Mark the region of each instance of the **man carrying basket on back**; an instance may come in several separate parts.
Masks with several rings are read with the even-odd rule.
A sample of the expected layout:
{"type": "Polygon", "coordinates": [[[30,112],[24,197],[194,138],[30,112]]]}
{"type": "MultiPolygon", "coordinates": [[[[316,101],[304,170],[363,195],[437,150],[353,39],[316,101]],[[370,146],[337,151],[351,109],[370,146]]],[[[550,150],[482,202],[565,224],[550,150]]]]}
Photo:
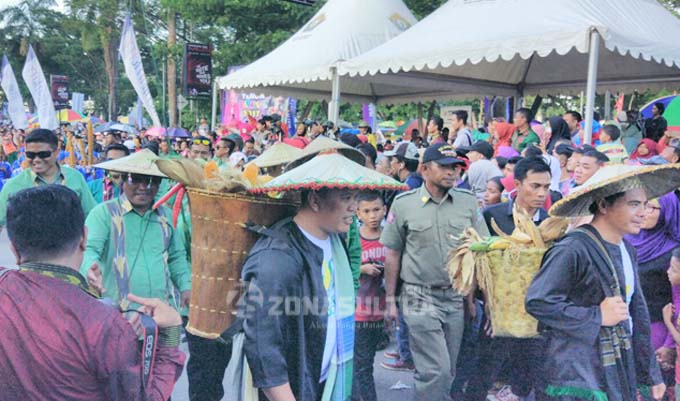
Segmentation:
{"type": "Polygon", "coordinates": [[[647,167],[615,165],[602,168],[578,189],[552,207],[550,211],[553,216],[573,217],[594,215],[592,223],[573,230],[546,252],[540,270],[528,290],[525,309],[539,321],[539,327],[546,338],[544,380],[537,394],[539,399],[618,401],[635,401],[639,392],[659,400],[664,396],[665,388],[650,340],[650,319],[637,272],[638,267],[634,248],[623,239],[624,234],[635,234],[640,231],[647,201],[669,192],[680,186],[680,165],[647,167]]]}

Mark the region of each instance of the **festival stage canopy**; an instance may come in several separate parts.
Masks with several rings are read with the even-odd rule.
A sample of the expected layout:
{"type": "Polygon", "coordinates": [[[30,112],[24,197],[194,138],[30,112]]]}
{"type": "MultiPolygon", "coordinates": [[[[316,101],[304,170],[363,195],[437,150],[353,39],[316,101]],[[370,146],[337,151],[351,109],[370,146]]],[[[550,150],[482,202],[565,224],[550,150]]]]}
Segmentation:
{"type": "MultiPolygon", "coordinates": [[[[339,61],[351,59],[392,39],[416,23],[416,19],[401,0],[329,0],[310,21],[289,39],[267,55],[233,73],[218,79],[218,86],[222,89],[233,89],[238,91],[286,96],[308,99],[330,99],[335,67],[339,61]]],[[[343,84],[343,95],[348,100],[371,102],[374,95],[374,90],[369,82],[347,82],[343,84]]]]}

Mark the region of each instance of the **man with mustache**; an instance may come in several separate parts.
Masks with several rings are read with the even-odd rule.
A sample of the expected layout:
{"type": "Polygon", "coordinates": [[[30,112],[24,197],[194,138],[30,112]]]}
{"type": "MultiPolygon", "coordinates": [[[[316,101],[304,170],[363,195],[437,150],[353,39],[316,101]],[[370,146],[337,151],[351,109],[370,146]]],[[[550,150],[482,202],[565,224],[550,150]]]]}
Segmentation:
{"type": "Polygon", "coordinates": [[[154,162],[157,157],[148,148],[124,158],[108,161],[95,166],[108,171],[115,171],[124,174],[121,195],[94,208],[85,223],[88,230],[87,246],[80,272],[107,297],[124,310],[129,309],[127,296],[130,292],[143,297],[160,299],[177,309],[188,305],[191,292],[191,275],[184,246],[181,237],[172,225],[171,212],[164,206],[152,210],[153,202],[164,174],[157,168],[154,162]],[[175,294],[175,287],[181,292],[179,299],[175,294]],[[96,261],[100,269],[91,267],[96,261]]]}
{"type": "Polygon", "coordinates": [[[59,154],[57,134],[47,129],[35,129],[26,138],[26,148],[25,155],[30,164],[30,169],[25,170],[17,176],[6,182],[0,193],[0,228],[5,225],[6,219],[7,202],[11,195],[21,190],[41,185],[54,184],[67,186],[77,194],[80,200],[81,206],[86,216],[95,207],[96,203],[82,174],[71,167],[60,165],[57,161],[59,154]]]}
{"type": "Polygon", "coordinates": [[[397,196],[388,215],[381,241],[388,249],[385,262],[387,305],[387,317],[395,323],[398,318],[396,295],[408,326],[411,351],[415,365],[415,387],[416,401],[439,401],[448,399],[455,372],[464,326],[464,298],[453,289],[446,268],[449,251],[459,245],[461,233],[471,226],[483,237],[489,234],[475,197],[471,192],[455,188],[464,162],[456,157],[455,149],[446,143],[431,145],[424,153],[422,163],[422,172],[425,182],[421,187],[397,196]],[[399,280],[403,283],[399,294],[397,290],[399,280]]]}

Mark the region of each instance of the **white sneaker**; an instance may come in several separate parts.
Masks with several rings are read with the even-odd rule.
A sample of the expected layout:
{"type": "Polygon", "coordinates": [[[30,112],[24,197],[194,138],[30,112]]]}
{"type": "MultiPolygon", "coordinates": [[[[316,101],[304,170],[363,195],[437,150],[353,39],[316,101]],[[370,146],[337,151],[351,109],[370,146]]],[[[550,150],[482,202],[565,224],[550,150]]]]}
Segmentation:
{"type": "Polygon", "coordinates": [[[512,392],[511,388],[512,387],[507,385],[502,388],[498,392],[496,395],[496,399],[499,401],[519,401],[519,397],[512,392]]]}

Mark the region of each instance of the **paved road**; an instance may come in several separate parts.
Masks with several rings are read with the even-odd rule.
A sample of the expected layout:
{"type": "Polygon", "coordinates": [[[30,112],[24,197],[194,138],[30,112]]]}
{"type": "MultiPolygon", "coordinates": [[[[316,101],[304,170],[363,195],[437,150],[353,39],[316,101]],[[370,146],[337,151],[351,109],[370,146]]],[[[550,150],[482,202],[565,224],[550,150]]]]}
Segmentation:
{"type": "MultiPolygon", "coordinates": [[[[413,399],[413,381],[411,373],[403,372],[396,372],[385,370],[378,365],[383,359],[382,350],[376,356],[375,373],[376,386],[378,393],[378,399],[381,401],[408,401],[413,399]],[[410,389],[394,390],[389,389],[399,381],[408,386],[410,389]]],[[[0,266],[7,267],[15,267],[15,260],[10,250],[5,229],[0,236],[0,266]]],[[[172,401],[189,401],[188,394],[188,384],[185,370],[176,384],[172,397],[172,401]]],[[[186,344],[182,344],[182,350],[188,355],[186,344]]],[[[393,344],[390,348],[394,348],[393,344]]]]}

